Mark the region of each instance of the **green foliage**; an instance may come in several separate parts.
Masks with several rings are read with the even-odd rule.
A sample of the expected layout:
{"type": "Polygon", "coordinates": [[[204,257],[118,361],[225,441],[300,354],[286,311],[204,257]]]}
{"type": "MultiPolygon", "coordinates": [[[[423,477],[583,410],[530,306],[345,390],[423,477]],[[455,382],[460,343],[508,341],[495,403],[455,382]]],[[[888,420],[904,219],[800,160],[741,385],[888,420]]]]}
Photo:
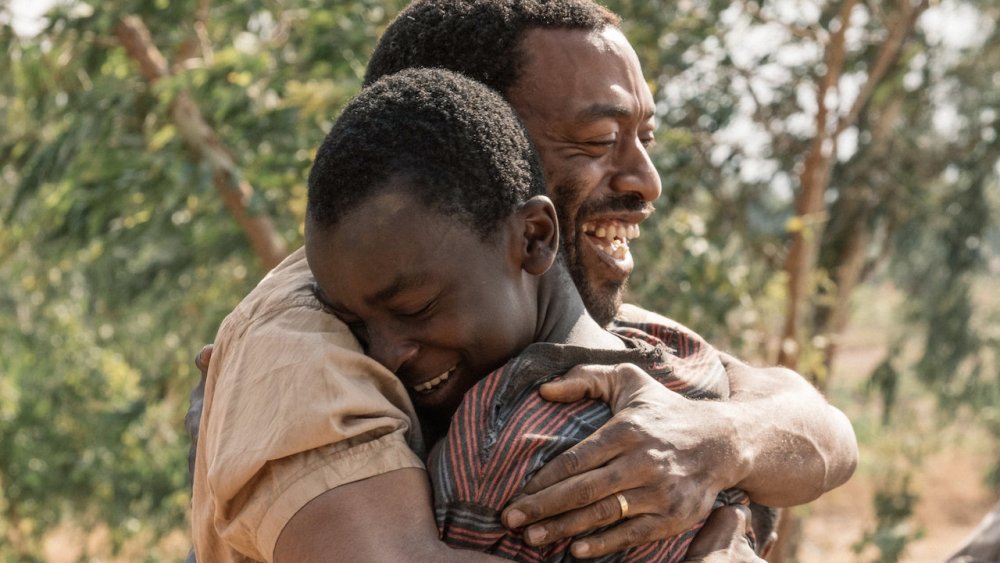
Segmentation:
{"type": "MultiPolygon", "coordinates": [[[[110,526],[118,543],[137,534],[161,534],[182,525],[187,501],[186,442],[181,423],[196,372],[190,360],[228,312],[264,273],[214,187],[210,169],[181,139],[170,112],[178,92],[189,93],[256,191],[250,210],[271,217],[291,248],[300,243],[306,178],[313,153],[342,105],[357,91],[373,43],[404,0],[241,2],[89,0],[58,5],[39,37],[18,37],[6,22],[0,27],[0,283],[0,535],[0,559],[39,559],[38,539],[66,516],[110,526]],[[116,27],[125,13],[143,17],[172,74],[150,87],[118,42],[116,27]]],[[[824,72],[819,41],[836,11],[836,2],[802,3],[799,14],[778,13],[766,2],[613,0],[655,93],[660,126],[652,156],[663,180],[664,196],[633,249],[639,265],[631,288],[633,300],[688,324],[719,345],[758,357],[774,357],[783,297],[782,265],[801,163],[812,134],[806,99],[824,72]]],[[[964,48],[943,44],[922,28],[847,135],[857,148],[843,151],[831,175],[830,216],[820,254],[820,299],[834,300],[847,237],[862,228],[873,234],[864,249],[865,276],[893,280],[906,294],[907,335],[924,341],[919,357],[892,356],[875,381],[891,406],[896,377],[917,375],[949,405],[970,405],[1000,438],[998,307],[976,308],[991,291],[983,267],[1000,246],[994,219],[1000,209],[996,163],[1000,153],[1000,38],[996,26],[977,46],[964,48]]],[[[877,3],[862,3],[856,38],[849,51],[844,91],[864,76],[893,12],[868,13],[877,3]]],[[[908,483],[883,497],[886,524],[867,539],[891,552],[913,501],[908,483]]],[[[981,21],[997,21],[1000,7],[989,1],[953,0],[980,11],[981,21]]],[[[811,343],[814,358],[825,345],[821,338],[811,343]]]]}
{"type": "Polygon", "coordinates": [[[874,560],[878,563],[895,563],[901,560],[908,543],[923,536],[923,530],[914,530],[908,521],[912,515],[914,507],[919,497],[912,490],[909,475],[905,475],[898,482],[888,483],[876,491],[874,498],[877,525],[874,531],[866,532],[862,540],[853,546],[855,553],[861,553],[865,547],[872,545],[878,549],[880,555],[874,560]]]}
{"type": "Polygon", "coordinates": [[[353,2],[322,8],[309,2],[287,7],[269,2],[218,3],[201,15],[195,2],[121,2],[81,2],[52,10],[47,28],[36,38],[19,38],[7,24],[0,25],[0,119],[0,274],[6,289],[0,293],[0,479],[4,483],[0,517],[10,542],[0,542],[0,558],[37,558],[38,539],[68,514],[83,522],[107,523],[116,545],[138,533],[158,535],[183,525],[187,506],[186,438],[181,422],[197,374],[191,359],[203,343],[211,341],[220,321],[263,274],[247,243],[215,191],[209,170],[180,139],[169,111],[176,93],[186,89],[241,166],[244,177],[257,189],[250,211],[271,215],[285,239],[298,245],[305,200],[305,180],[312,155],[339,109],[357,89],[370,48],[399,3],[353,2]],[[142,15],[175,74],[149,87],[114,35],[121,14],[142,15]]]}

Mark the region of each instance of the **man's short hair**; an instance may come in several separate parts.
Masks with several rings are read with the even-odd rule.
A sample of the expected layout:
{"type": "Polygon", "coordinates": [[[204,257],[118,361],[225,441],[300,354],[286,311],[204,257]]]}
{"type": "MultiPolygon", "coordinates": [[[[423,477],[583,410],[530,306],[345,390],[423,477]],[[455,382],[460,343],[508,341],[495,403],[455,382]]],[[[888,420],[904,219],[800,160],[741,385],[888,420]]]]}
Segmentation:
{"type": "Polygon", "coordinates": [[[319,149],[309,177],[307,220],[313,228],[327,229],[336,225],[346,214],[387,186],[389,181],[400,180],[423,205],[463,222],[486,240],[495,232],[498,224],[532,196],[545,193],[544,178],[537,155],[513,110],[499,95],[480,84],[458,74],[439,69],[411,69],[385,77],[364,90],[347,105],[319,149]]]}
{"type": "Polygon", "coordinates": [[[520,46],[526,32],[533,29],[567,29],[600,30],[608,26],[618,27],[619,18],[609,10],[589,0],[415,0],[395,18],[380,39],[370,59],[365,76],[365,86],[382,77],[407,68],[424,67],[445,68],[472,78],[505,95],[518,78],[527,56],[520,46]]]}

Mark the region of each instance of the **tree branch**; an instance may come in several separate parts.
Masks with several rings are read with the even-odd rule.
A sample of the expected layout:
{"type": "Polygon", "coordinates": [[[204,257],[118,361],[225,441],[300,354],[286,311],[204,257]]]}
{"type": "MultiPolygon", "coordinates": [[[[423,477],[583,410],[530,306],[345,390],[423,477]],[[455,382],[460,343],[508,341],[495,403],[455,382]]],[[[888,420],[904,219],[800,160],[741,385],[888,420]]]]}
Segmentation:
{"type": "MultiPolygon", "coordinates": [[[[171,116],[182,139],[212,169],[215,188],[250,242],[252,248],[264,267],[269,270],[278,264],[288,254],[285,243],[266,214],[250,211],[250,202],[254,194],[254,189],[242,176],[231,151],[223,144],[214,130],[205,120],[198,106],[187,91],[181,91],[171,103],[171,116]]],[[[149,30],[139,16],[124,16],[116,29],[116,34],[122,46],[139,67],[141,74],[150,85],[170,75],[166,59],[154,44],[149,30]]]]}
{"type": "Polygon", "coordinates": [[[871,69],[865,82],[848,113],[839,119],[833,136],[838,135],[856,122],[862,110],[866,106],[878,84],[883,80],[888,72],[899,60],[904,43],[912,31],[918,18],[929,6],[929,0],[922,0],[915,8],[910,8],[909,0],[901,0],[902,12],[898,23],[891,27],[889,36],[881,46],[875,62],[871,69]]]}

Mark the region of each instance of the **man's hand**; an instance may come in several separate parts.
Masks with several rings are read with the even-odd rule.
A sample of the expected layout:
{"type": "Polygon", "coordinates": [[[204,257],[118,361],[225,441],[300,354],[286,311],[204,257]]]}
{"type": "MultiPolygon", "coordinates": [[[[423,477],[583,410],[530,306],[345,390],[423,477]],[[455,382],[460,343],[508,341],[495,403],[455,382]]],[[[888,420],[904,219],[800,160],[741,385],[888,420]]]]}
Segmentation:
{"type": "Polygon", "coordinates": [[[679,534],[707,517],[718,492],[740,481],[749,467],[735,443],[739,436],[730,419],[719,407],[720,402],[692,401],[669,390],[633,364],[613,366],[577,366],[560,379],[542,386],[540,392],[547,401],[572,402],[586,397],[607,402],[616,414],[612,419],[584,441],[549,462],[525,485],[525,496],[514,501],[504,510],[503,521],[510,529],[525,526],[525,540],[534,545],[544,545],[620,521],[608,531],[573,542],[571,549],[574,556],[591,558],[679,534]],[[623,519],[617,493],[623,494],[628,506],[628,517],[623,519]]]}
{"type": "Polygon", "coordinates": [[[713,511],[704,525],[690,545],[684,563],[765,563],[754,551],[745,537],[751,528],[751,510],[744,506],[725,506],[713,511]]]}
{"type": "Polygon", "coordinates": [[[734,487],[745,490],[755,502],[776,507],[803,504],[844,483],[857,467],[857,443],[849,420],[797,373],[781,368],[754,368],[723,354],[732,393],[728,401],[691,401],[666,389],[633,365],[579,367],[541,388],[543,398],[567,403],[587,397],[608,401],[616,416],[591,436],[544,466],[525,487],[526,495],[512,502],[503,513],[504,523],[510,528],[524,527],[528,543],[543,545],[623,520],[615,493],[622,493],[630,506],[630,517],[605,532],[573,543],[573,555],[593,557],[677,534],[705,517],[718,491],[734,487]]]}
{"type": "Polygon", "coordinates": [[[209,364],[214,346],[210,344],[203,347],[196,356],[194,362],[202,374],[199,382],[190,394],[190,400],[189,409],[185,416],[184,424],[191,441],[188,458],[189,470],[189,475],[193,476],[196,451],[200,421],[202,413],[205,388],[209,364]]]}

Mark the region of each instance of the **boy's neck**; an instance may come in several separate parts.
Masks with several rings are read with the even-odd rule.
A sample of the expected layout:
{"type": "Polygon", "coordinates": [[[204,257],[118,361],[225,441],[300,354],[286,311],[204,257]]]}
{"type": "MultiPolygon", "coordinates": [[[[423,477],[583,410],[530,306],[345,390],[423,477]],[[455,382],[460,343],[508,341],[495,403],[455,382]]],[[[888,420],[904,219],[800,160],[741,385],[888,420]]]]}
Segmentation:
{"type": "Polygon", "coordinates": [[[572,345],[598,349],[622,349],[626,347],[622,340],[598,324],[587,312],[579,293],[562,264],[557,262],[541,277],[539,286],[538,327],[535,337],[535,342],[546,342],[572,345]]]}

